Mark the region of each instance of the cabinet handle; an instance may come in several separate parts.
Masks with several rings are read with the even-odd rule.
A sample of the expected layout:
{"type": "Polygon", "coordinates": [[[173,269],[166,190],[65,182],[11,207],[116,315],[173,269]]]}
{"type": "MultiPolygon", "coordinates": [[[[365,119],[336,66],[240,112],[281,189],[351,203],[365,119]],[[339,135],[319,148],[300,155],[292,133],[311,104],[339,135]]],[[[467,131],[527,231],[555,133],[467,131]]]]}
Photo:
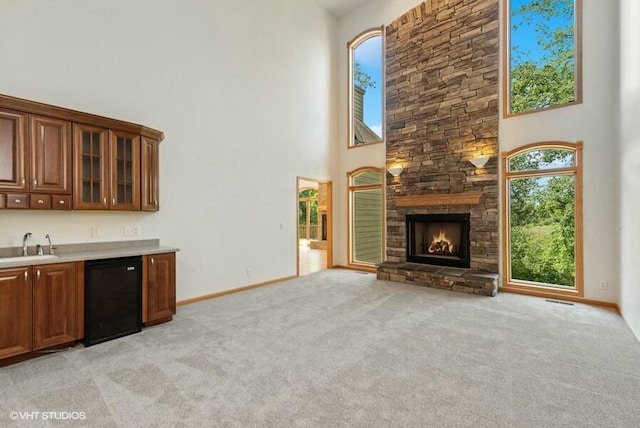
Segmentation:
{"type": "Polygon", "coordinates": [[[34,187],[37,186],[37,178],[34,178],[33,181],[33,185],[34,187]]]}
{"type": "Polygon", "coordinates": [[[115,205],[116,203],[116,199],[114,198],[112,198],[112,204],[115,205]]]}
{"type": "Polygon", "coordinates": [[[44,200],[40,199],[36,202],[39,204],[44,204],[44,200]]]}
{"type": "Polygon", "coordinates": [[[21,199],[15,199],[14,202],[19,204],[20,202],[21,204],[21,199]]]}
{"type": "Polygon", "coordinates": [[[39,281],[40,277],[41,273],[40,274],[40,269],[38,269],[37,272],[37,278],[39,281]]]}
{"type": "Polygon", "coordinates": [[[152,267],[154,264],[154,259],[152,256],[151,261],[152,267]]]}
{"type": "Polygon", "coordinates": [[[23,186],[26,182],[26,181],[25,177],[22,177],[21,179],[21,183],[23,186]]]}
{"type": "Polygon", "coordinates": [[[154,200],[154,203],[155,207],[158,207],[158,201],[156,200],[154,200]]]}
{"type": "Polygon", "coordinates": [[[24,274],[25,281],[29,280],[28,279],[28,271],[25,271],[24,274]]]}
{"type": "Polygon", "coordinates": [[[60,205],[64,205],[65,203],[65,201],[64,200],[60,200],[59,203],[60,205]]]}
{"type": "Polygon", "coordinates": [[[103,199],[103,204],[106,205],[107,203],[107,199],[105,196],[103,199]]]}

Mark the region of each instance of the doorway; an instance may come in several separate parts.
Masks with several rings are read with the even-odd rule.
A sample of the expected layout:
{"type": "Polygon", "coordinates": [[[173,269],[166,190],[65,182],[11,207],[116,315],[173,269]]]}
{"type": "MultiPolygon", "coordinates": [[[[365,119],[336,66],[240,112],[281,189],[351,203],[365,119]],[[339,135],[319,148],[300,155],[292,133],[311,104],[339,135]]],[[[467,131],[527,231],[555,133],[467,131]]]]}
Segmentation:
{"type": "Polygon", "coordinates": [[[297,211],[296,215],[297,223],[296,245],[297,251],[297,277],[333,267],[332,236],[332,181],[297,177],[297,211]]]}

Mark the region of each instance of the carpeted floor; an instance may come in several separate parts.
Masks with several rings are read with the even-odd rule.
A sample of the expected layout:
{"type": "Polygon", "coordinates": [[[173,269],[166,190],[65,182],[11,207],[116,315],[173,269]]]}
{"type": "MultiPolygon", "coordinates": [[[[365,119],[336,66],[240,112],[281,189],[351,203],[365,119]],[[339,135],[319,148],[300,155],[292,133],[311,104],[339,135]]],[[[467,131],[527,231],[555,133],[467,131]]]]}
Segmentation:
{"type": "Polygon", "coordinates": [[[578,304],[569,306],[534,298],[502,293],[494,299],[378,281],[374,275],[342,270],[329,270],[277,284],[182,307],[172,323],[145,329],[142,333],[88,348],[81,347],[0,369],[0,426],[137,426],[322,427],[326,426],[373,427],[556,427],[640,427],[640,345],[622,319],[612,311],[578,304]],[[52,420],[11,420],[12,412],[84,412],[85,419],[75,422],[52,420]]]}

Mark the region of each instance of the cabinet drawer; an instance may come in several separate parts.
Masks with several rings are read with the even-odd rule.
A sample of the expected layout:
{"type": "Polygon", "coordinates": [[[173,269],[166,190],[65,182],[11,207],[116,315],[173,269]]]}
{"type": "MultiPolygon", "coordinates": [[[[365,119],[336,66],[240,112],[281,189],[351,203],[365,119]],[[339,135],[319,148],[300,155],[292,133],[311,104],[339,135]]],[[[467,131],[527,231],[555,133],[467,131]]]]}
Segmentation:
{"type": "Polygon", "coordinates": [[[5,196],[4,194],[0,194],[0,209],[5,208],[5,196]]]}
{"type": "Polygon", "coordinates": [[[69,195],[53,195],[52,198],[52,203],[51,208],[55,210],[70,210],[71,208],[71,196],[69,195]]]}
{"type": "Polygon", "coordinates": [[[6,208],[19,209],[26,209],[29,207],[27,194],[7,194],[6,199],[6,208]]]}
{"type": "Polygon", "coordinates": [[[51,195],[35,194],[30,194],[30,209],[51,209],[51,195]]]}

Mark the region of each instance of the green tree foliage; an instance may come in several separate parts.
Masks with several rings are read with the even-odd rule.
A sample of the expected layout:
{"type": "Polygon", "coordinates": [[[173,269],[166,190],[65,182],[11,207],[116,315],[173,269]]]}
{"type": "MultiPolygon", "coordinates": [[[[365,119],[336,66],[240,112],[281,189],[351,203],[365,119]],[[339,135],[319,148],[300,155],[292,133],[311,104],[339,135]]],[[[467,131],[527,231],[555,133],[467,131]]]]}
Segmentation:
{"type": "Polygon", "coordinates": [[[317,194],[317,190],[313,189],[307,189],[300,192],[299,195],[300,202],[299,203],[299,225],[307,225],[307,205],[310,211],[309,219],[311,225],[318,225],[318,209],[317,194]],[[310,199],[308,206],[306,200],[301,200],[306,198],[310,199]]]}
{"type": "Polygon", "coordinates": [[[366,92],[367,88],[372,88],[372,89],[376,87],[376,83],[367,73],[363,71],[359,63],[356,62],[354,69],[354,83],[366,92]]]}
{"type": "Polygon", "coordinates": [[[517,19],[518,24],[512,24],[512,31],[516,31],[523,26],[534,26],[538,49],[543,53],[535,60],[529,51],[524,51],[517,45],[512,45],[510,78],[511,112],[515,113],[543,108],[549,106],[569,103],[575,100],[575,85],[576,73],[574,49],[574,0],[533,0],[512,11],[512,17],[517,19]]]}
{"type": "MultiPolygon", "coordinates": [[[[510,237],[511,277],[516,279],[556,285],[575,286],[575,177],[571,175],[556,175],[548,177],[510,178],[510,237]]],[[[573,165],[573,152],[558,150],[541,150],[528,152],[512,159],[509,166],[510,171],[533,171],[562,166],[573,165]]]]}

